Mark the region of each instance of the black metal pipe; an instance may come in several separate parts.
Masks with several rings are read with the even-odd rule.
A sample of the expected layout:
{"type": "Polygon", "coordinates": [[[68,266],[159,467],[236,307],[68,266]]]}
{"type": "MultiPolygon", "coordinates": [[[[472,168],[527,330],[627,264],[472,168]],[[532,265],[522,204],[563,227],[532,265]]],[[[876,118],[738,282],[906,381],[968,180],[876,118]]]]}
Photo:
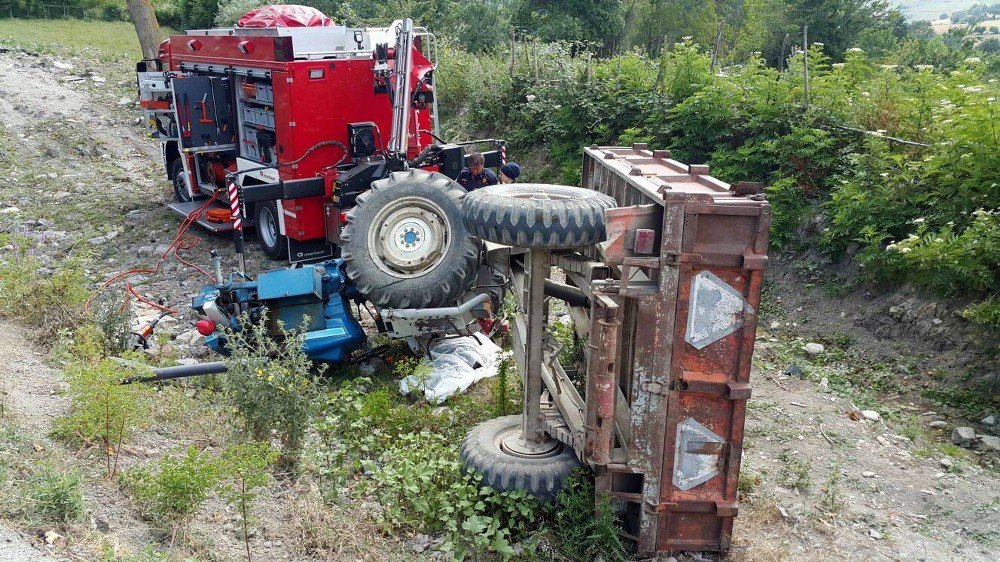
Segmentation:
{"type": "Polygon", "coordinates": [[[545,279],[544,291],[545,295],[551,296],[563,300],[573,306],[578,306],[588,308],[590,307],[590,301],[586,294],[579,288],[545,279]]]}
{"type": "Polygon", "coordinates": [[[121,384],[130,384],[138,382],[152,382],[182,378],[212,374],[224,373],[228,370],[224,362],[211,362],[151,369],[153,375],[149,376],[135,376],[122,379],[121,384]]]}

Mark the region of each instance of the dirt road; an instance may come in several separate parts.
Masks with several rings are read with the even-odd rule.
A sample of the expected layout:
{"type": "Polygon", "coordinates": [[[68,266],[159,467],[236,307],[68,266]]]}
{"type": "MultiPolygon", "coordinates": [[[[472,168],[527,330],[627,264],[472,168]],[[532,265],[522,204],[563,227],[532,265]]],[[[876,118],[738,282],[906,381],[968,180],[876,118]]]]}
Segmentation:
{"type": "MultiPolygon", "coordinates": [[[[978,453],[947,446],[953,420],[908,402],[886,404],[878,419],[859,418],[849,394],[832,392],[821,382],[827,369],[832,374],[856,357],[817,362],[811,377],[784,373],[792,362],[806,363],[793,330],[762,331],[758,343],[741,483],[744,499],[734,538],[733,558],[740,560],[1000,560],[1000,477],[976,463],[978,453]],[[947,430],[931,429],[929,423],[945,419],[947,430]]],[[[1,217],[0,227],[27,229],[43,256],[55,263],[84,248],[97,258],[89,279],[95,283],[124,268],[151,263],[171,238],[178,220],[161,207],[170,190],[159,167],[156,142],[145,138],[136,122],[131,77],[125,68],[107,69],[85,58],[65,61],[41,54],[0,53],[0,134],[7,139],[0,149],[10,151],[17,165],[0,192],[0,207],[17,207],[19,212],[1,217]]],[[[59,394],[62,374],[46,365],[44,354],[26,340],[27,329],[0,321],[0,378],[27,439],[57,454],[69,454],[47,440],[54,418],[66,410],[66,399],[59,394]]],[[[118,538],[136,549],[155,539],[117,488],[93,482],[86,487],[92,512],[114,529],[126,529],[118,538]]],[[[191,269],[170,261],[161,277],[135,280],[140,290],[181,309],[200,281],[191,269]]],[[[292,490],[279,490],[268,498],[276,520],[272,536],[282,536],[298,507],[292,490]]],[[[24,540],[0,529],[0,560],[46,559],[24,540]]],[[[137,458],[156,455],[164,449],[164,439],[142,443],[130,454],[137,458]]],[[[196,251],[203,257],[211,247],[229,249],[228,240],[195,233],[203,242],[196,251]]],[[[262,551],[276,558],[303,559],[276,541],[262,551]]],[[[189,332],[182,319],[165,330],[173,336],[189,332]]],[[[230,535],[225,540],[229,552],[239,556],[239,543],[230,535]]],[[[180,356],[198,347],[172,342],[180,356]]]]}

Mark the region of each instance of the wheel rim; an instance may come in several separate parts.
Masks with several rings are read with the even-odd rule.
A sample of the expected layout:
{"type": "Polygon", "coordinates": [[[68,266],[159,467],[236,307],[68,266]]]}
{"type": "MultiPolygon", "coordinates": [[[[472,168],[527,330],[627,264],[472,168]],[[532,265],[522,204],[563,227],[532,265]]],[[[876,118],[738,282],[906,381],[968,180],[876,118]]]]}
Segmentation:
{"type": "Polygon", "coordinates": [[[261,216],[260,224],[257,225],[263,242],[267,247],[272,248],[277,246],[278,232],[277,221],[269,207],[264,207],[260,214],[261,216]]]}
{"type": "Polygon", "coordinates": [[[541,459],[554,457],[562,453],[563,447],[562,443],[554,439],[550,439],[540,442],[535,442],[525,439],[521,426],[517,425],[503,428],[497,432],[493,439],[494,445],[506,454],[520,458],[531,459],[541,459]]]}
{"type": "Polygon", "coordinates": [[[451,245],[451,234],[447,221],[442,218],[446,215],[443,209],[435,203],[422,197],[404,197],[393,202],[378,212],[368,229],[368,247],[375,264],[383,271],[396,277],[409,278],[421,276],[431,271],[441,263],[451,245]]]}

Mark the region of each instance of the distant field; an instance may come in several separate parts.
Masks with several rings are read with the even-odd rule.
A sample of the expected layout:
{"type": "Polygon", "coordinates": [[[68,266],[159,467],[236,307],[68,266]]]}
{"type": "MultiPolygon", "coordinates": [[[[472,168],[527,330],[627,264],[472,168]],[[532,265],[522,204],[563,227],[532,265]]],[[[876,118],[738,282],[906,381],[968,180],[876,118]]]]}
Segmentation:
{"type": "MultiPolygon", "coordinates": [[[[917,21],[921,20],[932,21],[939,19],[940,14],[945,13],[951,14],[956,11],[964,10],[970,7],[977,2],[977,0],[898,0],[889,2],[893,6],[898,6],[900,10],[907,19],[913,21],[917,21]]],[[[978,0],[979,3],[990,3],[990,0],[978,0]]]]}
{"type": "Polygon", "coordinates": [[[73,48],[90,47],[114,54],[127,54],[137,59],[141,54],[136,35],[132,23],[74,20],[0,19],[0,40],[11,39],[21,43],[58,44],[73,48]]]}

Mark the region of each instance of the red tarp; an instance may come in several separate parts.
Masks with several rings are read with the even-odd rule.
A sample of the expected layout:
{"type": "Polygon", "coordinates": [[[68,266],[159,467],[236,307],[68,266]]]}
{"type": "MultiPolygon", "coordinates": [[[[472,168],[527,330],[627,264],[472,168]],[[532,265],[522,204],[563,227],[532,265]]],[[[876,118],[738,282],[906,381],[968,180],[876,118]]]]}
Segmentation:
{"type": "Polygon", "coordinates": [[[245,13],[237,22],[236,27],[245,28],[292,27],[318,27],[334,25],[333,21],[319,10],[311,7],[296,5],[270,5],[245,13]]]}

